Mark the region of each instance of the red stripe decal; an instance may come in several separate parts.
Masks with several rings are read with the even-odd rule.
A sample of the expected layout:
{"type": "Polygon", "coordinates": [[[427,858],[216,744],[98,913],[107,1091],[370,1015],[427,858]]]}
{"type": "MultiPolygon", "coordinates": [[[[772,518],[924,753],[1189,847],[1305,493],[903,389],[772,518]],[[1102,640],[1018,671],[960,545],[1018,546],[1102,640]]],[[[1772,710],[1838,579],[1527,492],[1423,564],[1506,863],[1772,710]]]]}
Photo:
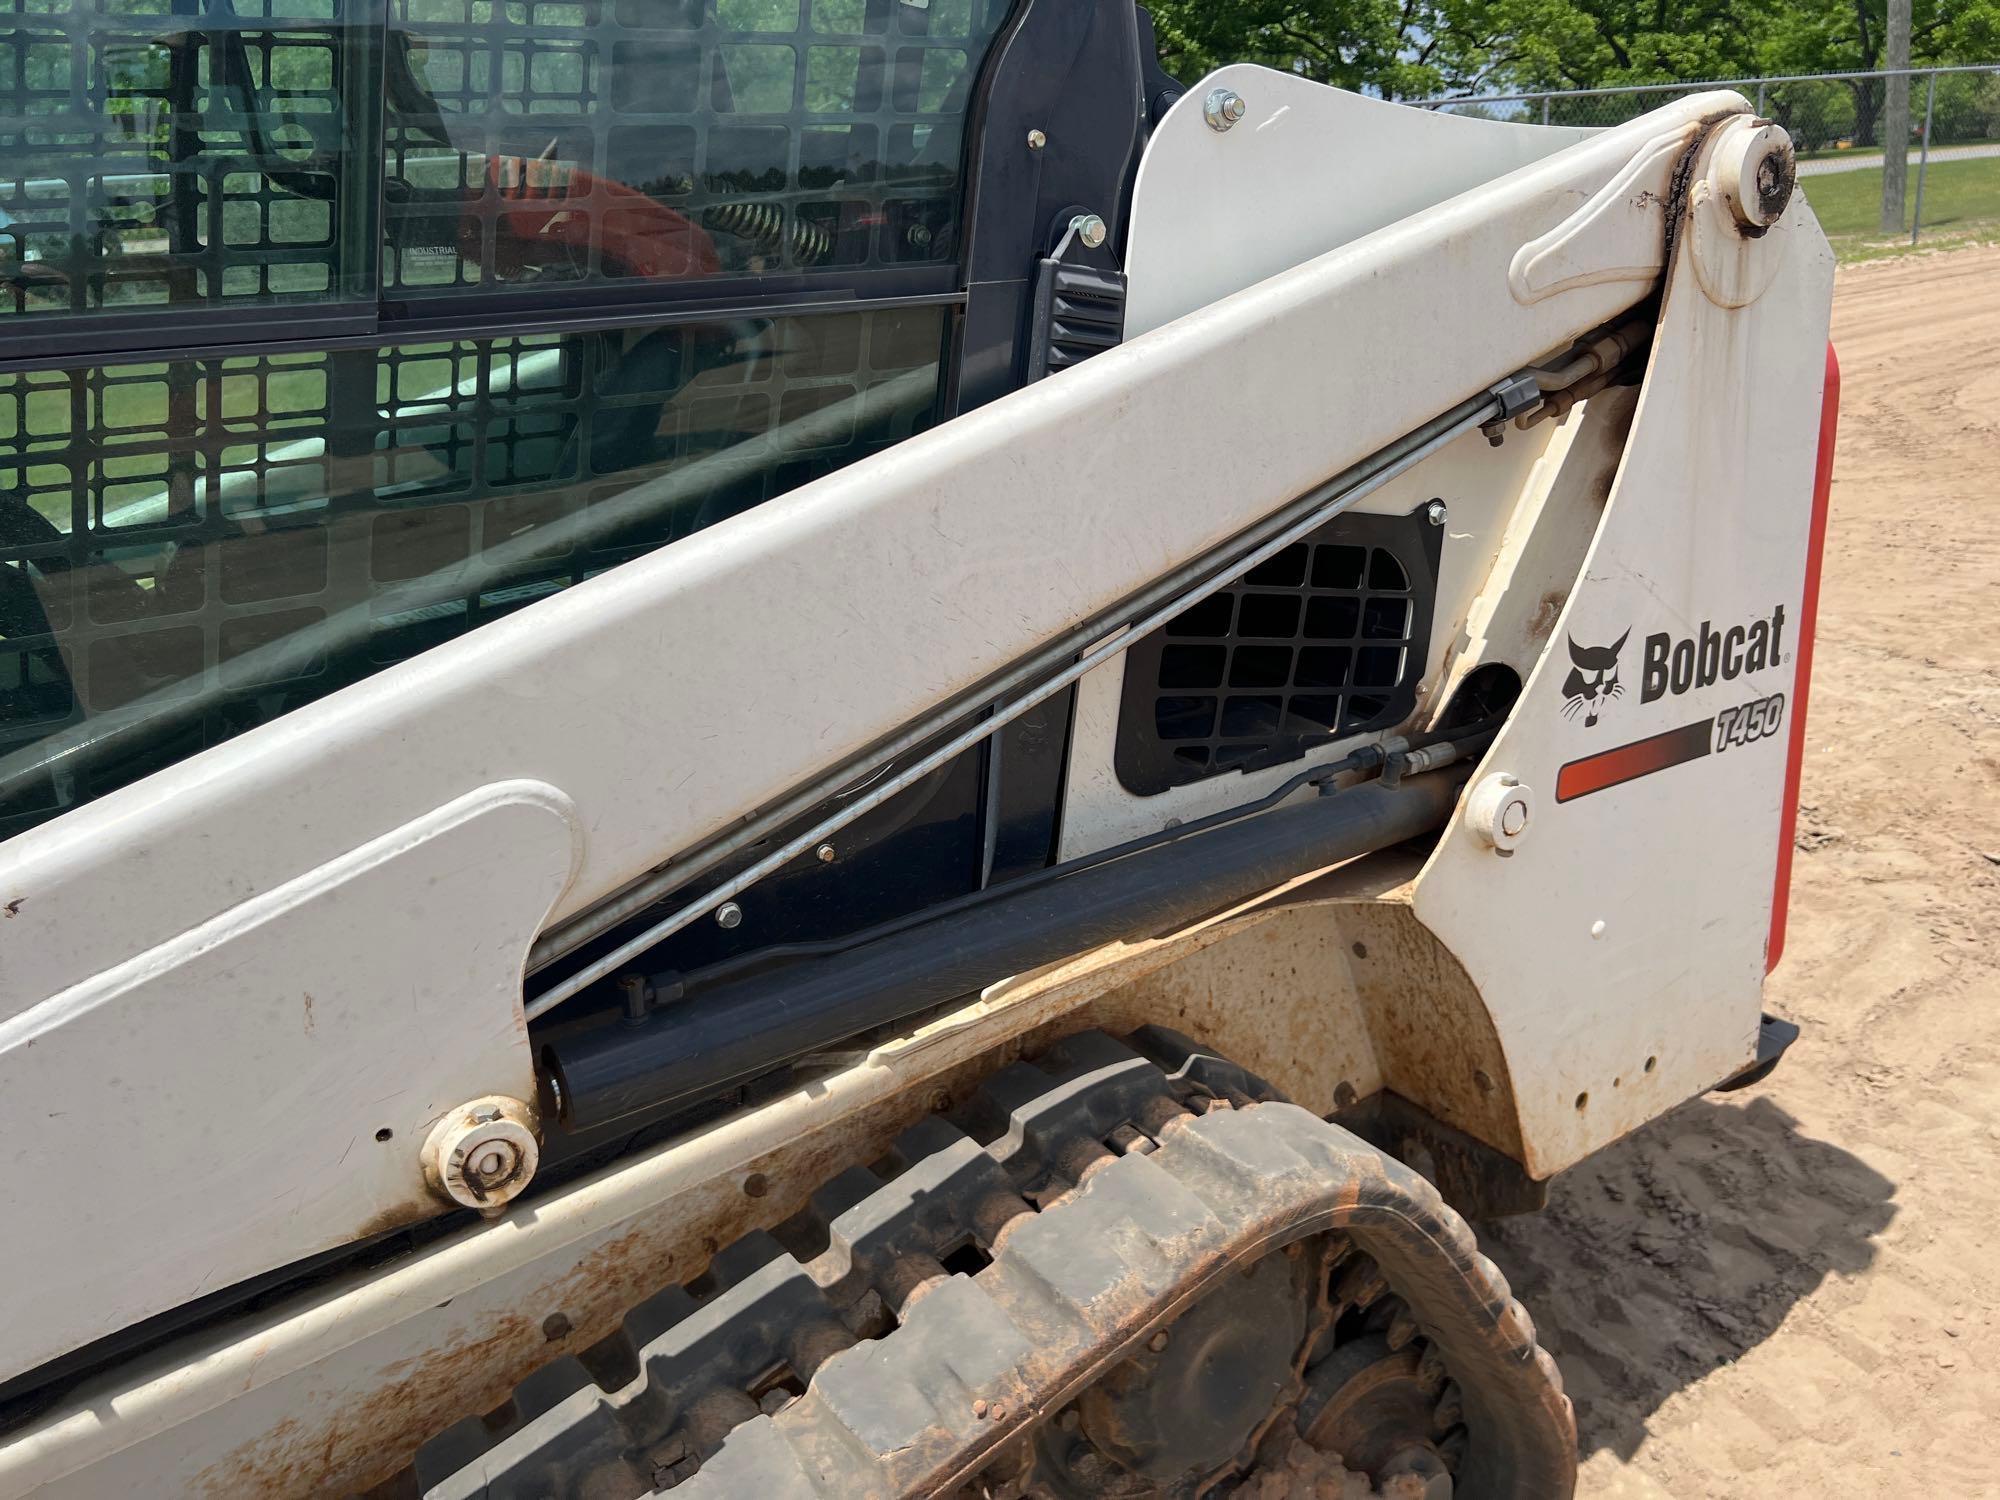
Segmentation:
{"type": "Polygon", "coordinates": [[[1560,804],[1710,754],[1714,722],[1710,718],[1563,765],[1557,777],[1556,800],[1560,804]]]}
{"type": "Polygon", "coordinates": [[[1795,665],[1795,677],[1791,700],[1791,729],[1782,803],[1772,913],[1766,953],[1766,973],[1777,967],[1784,949],[1815,629],[1839,405],[1840,375],[1835,349],[1829,344],[1826,357],[1824,392],[1795,665]]]}

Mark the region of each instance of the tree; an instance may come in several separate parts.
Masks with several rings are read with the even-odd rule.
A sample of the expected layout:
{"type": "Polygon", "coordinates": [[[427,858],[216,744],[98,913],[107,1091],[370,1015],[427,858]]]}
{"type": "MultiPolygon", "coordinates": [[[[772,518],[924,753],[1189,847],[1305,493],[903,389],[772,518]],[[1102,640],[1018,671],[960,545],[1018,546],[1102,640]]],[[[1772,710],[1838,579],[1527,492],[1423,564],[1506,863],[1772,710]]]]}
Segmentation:
{"type": "Polygon", "coordinates": [[[1252,61],[1348,88],[1374,90],[1394,99],[1499,89],[1555,89],[1665,81],[1740,73],[1750,68],[1766,13],[1784,0],[1153,0],[1166,65],[1188,81],[1224,61],[1252,61]]]}
{"type": "Polygon", "coordinates": [[[1771,11],[1783,0],[1506,0],[1501,23],[1520,37],[1511,81],[1520,88],[1590,88],[1743,76],[1755,71],[1759,38],[1766,33],[1771,11]]]}
{"type": "Polygon", "coordinates": [[[1497,0],[1151,0],[1163,65],[1186,83],[1227,62],[1252,62],[1344,88],[1377,92],[1388,98],[1424,98],[1444,92],[1482,88],[1507,80],[1517,43],[1497,18],[1502,6],[1497,0]]]}
{"type": "MultiPolygon", "coordinates": [[[[1813,0],[1807,5],[1776,11],[1759,53],[1760,71],[1779,73],[1858,72],[1886,66],[1887,27],[1886,0],[1813,0]]],[[[1910,0],[1910,62],[1914,65],[1991,61],[2000,42],[2000,0],[1910,0]]],[[[1884,92],[1880,80],[1853,79],[1843,82],[1854,100],[1854,123],[1850,139],[1857,145],[1875,145],[1884,92]]]]}
{"type": "MultiPolygon", "coordinates": [[[[1168,69],[1189,83],[1221,62],[1252,61],[1339,86],[1400,98],[1501,91],[1551,90],[1754,77],[1765,74],[1868,70],[1883,66],[1886,0],[1150,0],[1168,69]]],[[[2000,0],[1912,0],[1912,62],[1986,61],[2000,54],[2000,0]]],[[[1872,143],[1881,104],[1879,83],[1853,82],[1853,138],[1872,143]]]]}

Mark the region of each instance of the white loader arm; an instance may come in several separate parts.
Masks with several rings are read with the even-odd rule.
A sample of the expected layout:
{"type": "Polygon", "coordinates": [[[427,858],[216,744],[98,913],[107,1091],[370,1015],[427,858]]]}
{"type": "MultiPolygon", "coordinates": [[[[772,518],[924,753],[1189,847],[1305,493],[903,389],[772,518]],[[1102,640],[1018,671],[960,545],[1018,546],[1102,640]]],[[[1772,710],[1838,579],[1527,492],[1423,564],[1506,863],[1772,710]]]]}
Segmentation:
{"type": "MultiPolygon", "coordinates": [[[[1121,347],[168,767],[0,845],[0,1189],[6,1378],[214,1291],[451,1206],[431,1144],[472,1100],[519,1101],[530,1138],[540,1093],[522,991],[533,945],[659,871],[994,680],[1339,475],[1470,402],[1506,442],[1494,447],[1472,421],[1384,479],[1355,510],[1401,516],[1440,498],[1442,565],[1405,736],[1429,728],[1476,670],[1505,667],[1522,694],[1405,901],[1436,947],[1439,1015],[1477,1016],[1483,1051],[1379,1033],[1351,1081],[1390,1088],[1546,1175],[1746,1064],[1754,1048],[1802,715],[1832,258],[1802,198],[1774,192],[1775,144],[1734,93],[1703,94],[1589,137],[1427,115],[1236,67],[1194,88],[1153,135],[1133,199],[1130,338],[1121,347]],[[1641,392],[1612,388],[1559,421],[1509,425],[1523,372],[1555,370],[1604,330],[1651,347],[1641,392]],[[1215,88],[1250,101],[1228,131],[1202,118],[1215,88]]],[[[681,1203],[715,1169],[868,1109],[875,1084],[845,1077],[778,1125],[750,1119],[631,1158],[398,1263],[210,1334],[199,1364],[179,1345],[135,1357],[0,1446],[0,1494],[186,1493],[267,1482],[318,1491],[371,1482],[442,1413],[414,1393],[476,1346],[487,1396],[540,1358],[540,1306],[559,1284],[578,1327],[610,1317],[611,1293],[577,1289],[589,1256],[644,1229],[669,1266],[681,1203]],[[358,1400],[370,1402],[369,1452],[333,1435],[358,1400]]],[[[1080,682],[1064,812],[1065,858],[1266,794],[1298,766],[1262,766],[1139,797],[1113,771],[1123,655],[1112,655],[1080,682]]]]}

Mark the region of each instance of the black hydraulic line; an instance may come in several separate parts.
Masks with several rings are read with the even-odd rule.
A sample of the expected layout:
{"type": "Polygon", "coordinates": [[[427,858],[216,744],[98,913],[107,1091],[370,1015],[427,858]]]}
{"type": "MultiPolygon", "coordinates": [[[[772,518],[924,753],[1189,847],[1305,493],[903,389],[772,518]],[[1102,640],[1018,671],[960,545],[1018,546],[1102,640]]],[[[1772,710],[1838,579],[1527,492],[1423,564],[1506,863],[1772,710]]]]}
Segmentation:
{"type": "Polygon", "coordinates": [[[1116,941],[1165,934],[1273,889],[1290,878],[1427,833],[1447,818],[1462,780],[1456,775],[1426,774],[1390,787],[1378,781],[1238,821],[1016,892],[1002,889],[981,903],[804,966],[755,975],[705,991],[701,997],[552,1041],[542,1052],[544,1072],[561,1123],[572,1129],[591,1128],[680,1101],[708,1097],[830,1044],[976,991],[1000,979],[1116,941]]]}
{"type": "Polygon", "coordinates": [[[1436,735],[1417,737],[1399,752],[1396,741],[1367,743],[1334,760],[1307,767],[1255,799],[1016,877],[998,890],[986,886],[861,931],[831,939],[777,944],[743,953],[688,974],[670,973],[645,976],[645,983],[656,988],[675,986],[688,997],[742,976],[841,953],[957,911],[989,902],[998,894],[1012,895],[1034,886],[1069,879],[1083,871],[1256,815],[1278,805],[1307,785],[1324,785],[1337,776],[1375,770],[1411,752],[1447,752],[1453,761],[1481,751],[1496,736],[1501,721],[1498,717],[1436,735]]]}
{"type": "Polygon", "coordinates": [[[830,939],[774,945],[746,952],[691,973],[647,976],[649,985],[678,984],[690,997],[746,975],[845,952],[960,911],[1055,881],[1070,879],[1083,871],[1210,830],[1272,808],[1308,784],[1323,783],[1338,775],[1377,768],[1387,755],[1381,746],[1370,744],[1333,761],[1305,769],[1257,799],[1019,876],[998,888],[984,887],[854,933],[830,939]]]}

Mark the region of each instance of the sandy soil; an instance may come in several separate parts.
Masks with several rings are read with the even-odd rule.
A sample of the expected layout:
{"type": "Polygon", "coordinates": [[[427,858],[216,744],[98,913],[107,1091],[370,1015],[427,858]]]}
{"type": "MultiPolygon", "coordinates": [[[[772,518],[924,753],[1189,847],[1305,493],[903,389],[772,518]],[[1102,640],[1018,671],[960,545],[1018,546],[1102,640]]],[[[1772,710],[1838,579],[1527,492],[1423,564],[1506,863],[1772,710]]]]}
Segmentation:
{"type": "Polygon", "coordinates": [[[1482,1237],[1532,1311],[1579,1408],[1586,1497],[2000,1496],[2000,867],[2000,249],[1984,248],[1843,269],[1833,326],[1844,380],[1787,954],[1766,1003],[1805,1028],[1786,1063],[1762,1086],[1689,1104],[1563,1177],[1544,1216],[1482,1226],[1482,1237]]]}

